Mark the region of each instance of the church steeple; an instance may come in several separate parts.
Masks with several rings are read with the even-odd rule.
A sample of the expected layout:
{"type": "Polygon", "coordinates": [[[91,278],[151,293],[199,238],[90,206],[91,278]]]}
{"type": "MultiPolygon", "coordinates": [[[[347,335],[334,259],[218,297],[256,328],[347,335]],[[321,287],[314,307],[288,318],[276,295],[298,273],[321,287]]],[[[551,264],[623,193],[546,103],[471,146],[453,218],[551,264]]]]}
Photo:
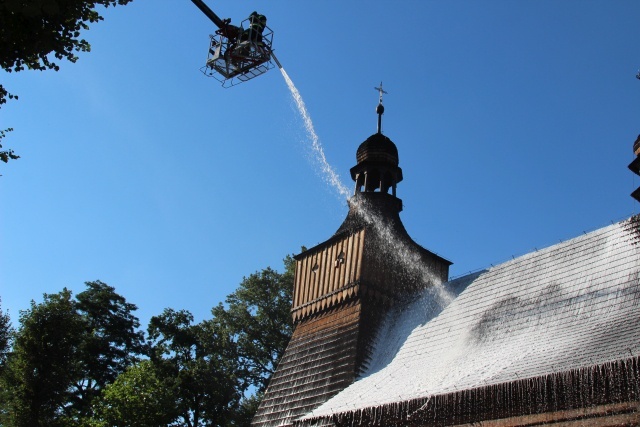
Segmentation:
{"type": "Polygon", "coordinates": [[[396,186],[403,179],[402,174],[402,169],[398,167],[399,163],[398,151],[394,143],[387,137],[383,135],[381,131],[382,123],[382,116],[384,112],[384,107],[382,103],[382,95],[388,93],[382,89],[382,81],[380,86],[375,88],[379,93],[379,103],[376,109],[378,117],[378,122],[377,133],[373,134],[359,146],[356,153],[357,165],[350,169],[351,177],[356,182],[354,195],[361,192],[375,192],[388,193],[390,188],[392,191],[392,195],[396,197],[396,186]]]}
{"type": "Polygon", "coordinates": [[[265,393],[252,423],[253,427],[293,427],[295,419],[324,403],[335,394],[349,386],[366,367],[380,326],[390,308],[417,290],[431,285],[433,281],[447,281],[450,262],[425,249],[413,241],[402,224],[399,213],[402,209],[402,201],[396,197],[396,184],[402,180],[397,148],[391,140],[382,134],[383,94],[382,83],[378,89],[380,96],[377,108],[378,131],[360,144],[356,154],[357,164],[350,171],[356,185],[355,194],[349,199],[349,213],[336,233],[327,240],[294,257],[296,264],[291,312],[295,330],[265,393]],[[411,268],[401,260],[406,252],[412,254],[411,268]]]}

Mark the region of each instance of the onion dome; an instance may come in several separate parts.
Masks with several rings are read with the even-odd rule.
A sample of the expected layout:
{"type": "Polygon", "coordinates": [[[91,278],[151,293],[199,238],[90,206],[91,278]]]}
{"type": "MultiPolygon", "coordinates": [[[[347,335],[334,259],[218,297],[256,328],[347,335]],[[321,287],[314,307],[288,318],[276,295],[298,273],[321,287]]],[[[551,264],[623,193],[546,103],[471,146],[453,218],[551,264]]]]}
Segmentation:
{"type": "Polygon", "coordinates": [[[357,163],[359,164],[365,162],[377,162],[390,163],[397,167],[399,163],[399,159],[397,147],[388,137],[380,133],[375,133],[368,138],[358,147],[356,154],[357,163]]]}

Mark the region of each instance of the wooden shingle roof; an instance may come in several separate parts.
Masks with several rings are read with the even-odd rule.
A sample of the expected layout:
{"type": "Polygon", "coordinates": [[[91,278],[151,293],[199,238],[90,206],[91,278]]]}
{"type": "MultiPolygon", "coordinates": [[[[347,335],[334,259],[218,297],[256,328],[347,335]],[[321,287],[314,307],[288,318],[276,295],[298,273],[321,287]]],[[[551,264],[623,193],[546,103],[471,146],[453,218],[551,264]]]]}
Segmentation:
{"type": "MultiPolygon", "coordinates": [[[[406,419],[435,402],[445,402],[438,396],[458,396],[465,391],[512,390],[504,384],[529,384],[540,395],[546,388],[545,378],[566,382],[572,387],[585,387],[606,380],[608,368],[612,377],[619,376],[629,393],[639,393],[637,376],[640,345],[640,218],[634,217],[627,220],[536,252],[531,253],[487,270],[445,284],[444,289],[454,290],[453,302],[444,307],[435,287],[425,290],[410,304],[392,311],[380,333],[368,369],[349,387],[301,419],[297,424],[304,425],[330,420],[372,417],[393,413],[406,419]]],[[[386,425],[378,419],[376,425],[386,425]]]]}

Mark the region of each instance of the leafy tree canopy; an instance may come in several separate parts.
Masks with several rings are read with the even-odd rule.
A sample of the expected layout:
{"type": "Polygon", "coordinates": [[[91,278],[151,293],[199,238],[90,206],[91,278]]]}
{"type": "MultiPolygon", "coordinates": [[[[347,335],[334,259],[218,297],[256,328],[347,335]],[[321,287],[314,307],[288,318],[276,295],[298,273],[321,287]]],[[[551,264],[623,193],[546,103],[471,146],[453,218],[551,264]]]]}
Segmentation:
{"type": "MultiPolygon", "coordinates": [[[[148,329],[148,342],[144,343],[138,320],[133,314],[137,308],[115,292],[114,288],[100,281],[86,282],[86,289],[75,297],[66,289],[57,294],[45,295],[42,304],[32,303],[30,309],[21,313],[19,327],[4,366],[0,371],[0,425],[9,427],[38,426],[102,427],[111,426],[248,426],[258,406],[261,396],[290,338],[292,327],[290,314],[294,267],[294,260],[287,256],[283,273],[267,268],[244,278],[238,289],[212,310],[213,318],[195,324],[192,313],[185,310],[165,309],[163,313],[151,318],[148,329]],[[149,360],[139,361],[146,354],[149,360]]],[[[8,316],[0,310],[0,349],[6,351],[11,333],[8,316]]]]}
{"type": "Polygon", "coordinates": [[[3,312],[0,307],[0,373],[5,361],[8,354],[11,342],[12,333],[12,329],[9,314],[5,312],[3,312]]]}
{"type": "Polygon", "coordinates": [[[20,71],[26,68],[35,70],[60,69],[50,55],[59,60],[65,59],[75,63],[78,58],[74,53],[90,51],[90,45],[86,40],[79,38],[82,30],[89,30],[89,23],[94,23],[104,19],[95,8],[98,4],[105,7],[128,4],[131,0],[4,0],[0,5],[0,39],[4,41],[0,46],[0,66],[6,71],[20,71]]]}
{"type": "Polygon", "coordinates": [[[16,335],[12,353],[9,357],[3,377],[3,387],[11,391],[6,410],[2,415],[6,417],[0,424],[10,426],[30,427],[63,425],[60,420],[64,408],[70,397],[69,386],[78,375],[78,367],[75,362],[84,327],[83,321],[74,308],[71,292],[66,289],[57,294],[45,295],[43,303],[37,304],[32,301],[30,309],[20,312],[20,327],[16,335]]]}
{"type": "Polygon", "coordinates": [[[92,421],[92,427],[146,427],[169,426],[175,420],[176,415],[172,410],[175,401],[173,391],[167,384],[160,379],[155,365],[149,360],[144,360],[130,367],[113,382],[105,387],[101,400],[96,405],[95,416],[92,421]]]}
{"type": "Polygon", "coordinates": [[[113,288],[101,282],[86,282],[87,289],[73,298],[71,292],[66,289],[57,294],[45,295],[42,304],[32,302],[29,310],[21,312],[19,327],[1,379],[2,389],[8,391],[2,402],[0,425],[15,426],[33,426],[80,425],[91,417],[93,404],[104,387],[135,362],[144,349],[142,333],[135,330],[140,323],[132,314],[136,307],[117,294],[113,288]]]}
{"type": "MultiPolygon", "coordinates": [[[[0,67],[7,72],[17,72],[25,69],[40,70],[54,69],[59,71],[59,66],[55,61],[65,59],[73,63],[78,60],[76,52],[90,52],[90,44],[80,37],[82,30],[89,30],[89,24],[104,20],[95,7],[100,5],[105,7],[128,4],[131,0],[1,0],[0,6],[0,67]]],[[[11,128],[0,131],[0,160],[6,163],[10,159],[20,158],[11,150],[2,150],[1,140],[11,128]]],[[[18,99],[16,95],[9,93],[0,83],[0,106],[10,99],[18,99]]]]}
{"type": "Polygon", "coordinates": [[[175,401],[177,425],[193,427],[208,425],[225,425],[235,412],[241,397],[241,389],[238,376],[238,359],[235,347],[225,331],[218,330],[213,322],[207,320],[194,325],[192,314],[185,310],[176,311],[171,309],[166,309],[162,314],[151,319],[148,330],[151,346],[151,359],[156,365],[166,388],[173,389],[175,401]]]}
{"type": "MultiPolygon", "coordinates": [[[[14,130],[12,128],[8,128],[4,130],[0,130],[0,161],[7,163],[10,159],[13,160],[17,159],[21,156],[16,155],[12,149],[6,150],[2,150],[2,145],[1,143],[3,138],[5,138],[6,134],[14,130]]],[[[0,84],[0,99],[2,96],[2,87],[0,84]]]]}
{"type": "Polygon", "coordinates": [[[138,309],[135,305],[127,302],[125,298],[115,292],[115,288],[100,281],[86,282],[87,289],[77,295],[75,307],[78,313],[83,319],[85,327],[78,353],[78,361],[81,375],[75,383],[73,400],[69,410],[74,412],[74,416],[81,418],[90,416],[92,403],[106,385],[112,382],[141,356],[146,352],[143,332],[138,330],[140,321],[132,313],[138,309]]]}
{"type": "Polygon", "coordinates": [[[270,268],[257,272],[243,279],[238,289],[227,297],[226,305],[220,304],[213,308],[214,321],[231,335],[236,342],[240,359],[245,371],[243,375],[247,386],[255,386],[260,393],[265,390],[271,376],[275,370],[277,362],[284,352],[292,333],[292,321],[290,313],[292,302],[293,281],[296,263],[290,255],[284,259],[285,272],[280,273],[270,268]]]}

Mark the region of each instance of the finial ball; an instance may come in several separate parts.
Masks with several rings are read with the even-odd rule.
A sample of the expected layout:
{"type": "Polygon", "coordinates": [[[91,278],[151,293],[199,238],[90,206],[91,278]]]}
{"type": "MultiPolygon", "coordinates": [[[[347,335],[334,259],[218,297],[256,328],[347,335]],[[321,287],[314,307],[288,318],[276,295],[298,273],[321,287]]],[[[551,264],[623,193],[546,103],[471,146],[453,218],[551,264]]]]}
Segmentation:
{"type": "Polygon", "coordinates": [[[380,102],[376,108],[376,113],[379,114],[383,114],[384,112],[384,107],[380,102]]]}

